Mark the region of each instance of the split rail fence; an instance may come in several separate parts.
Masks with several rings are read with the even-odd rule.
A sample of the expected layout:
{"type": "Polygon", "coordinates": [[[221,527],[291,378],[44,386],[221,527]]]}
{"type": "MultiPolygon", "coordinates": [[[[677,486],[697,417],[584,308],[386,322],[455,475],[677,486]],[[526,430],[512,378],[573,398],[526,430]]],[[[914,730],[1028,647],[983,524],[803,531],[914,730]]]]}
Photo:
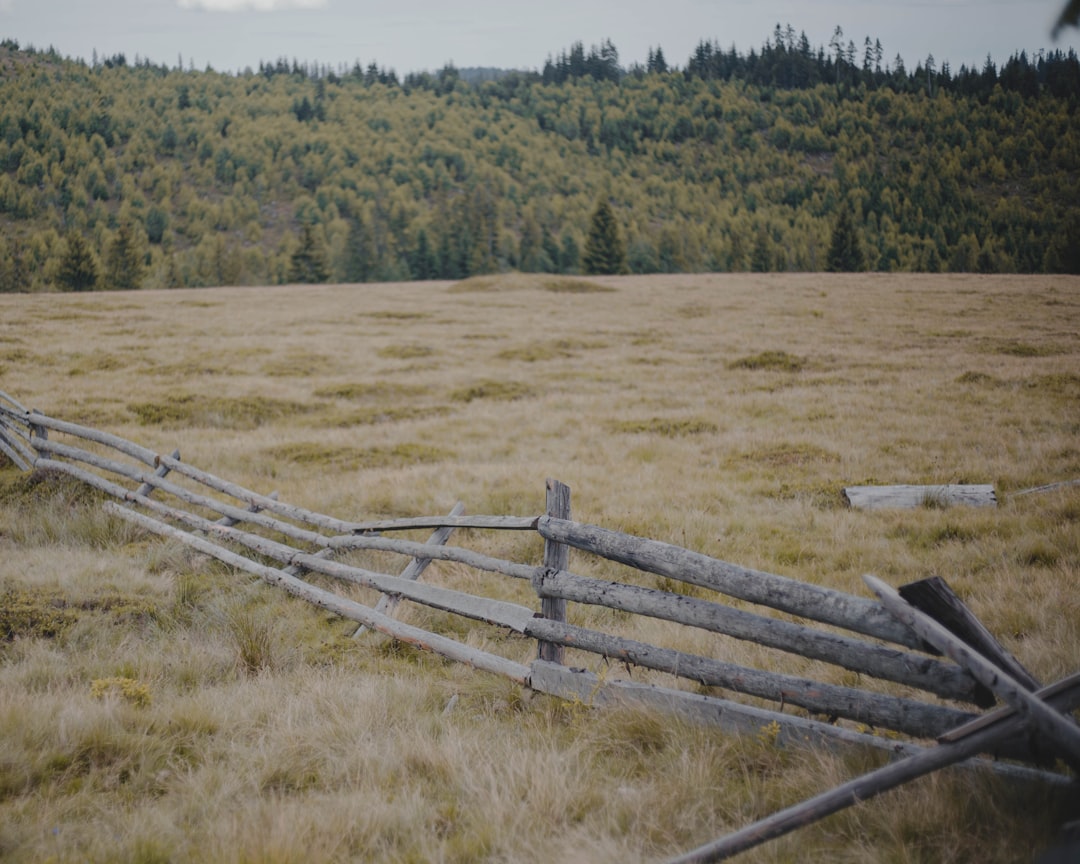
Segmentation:
{"type": "Polygon", "coordinates": [[[178,450],[166,456],[114,435],[43,415],[0,393],[0,452],[21,469],[62,472],[107,494],[106,510],[156,535],[173,539],[368,628],[542,692],[592,705],[644,704],[677,712],[735,733],[758,734],[765,726],[777,732],[777,744],[851,744],[883,749],[895,758],[884,767],[673,860],[683,862],[720,860],[943,766],[962,763],[1047,782],[1077,782],[1070,774],[1044,770],[1058,757],[1080,774],[1080,729],[1070,715],[1080,704],[1080,672],[1045,687],[995,640],[941,580],[925,580],[895,590],[869,575],[865,580],[874,600],[727,563],[687,549],[572,520],[569,487],[547,480],[545,513],[536,516],[466,515],[460,503],[446,516],[353,522],[318,513],[236,485],[182,461],[178,450]],[[893,683],[903,695],[835,684],[654,645],[568,621],[568,602],[608,608],[733,637],[893,683]],[[537,640],[537,657],[526,664],[395,619],[394,607],[401,598],[537,640]],[[530,584],[537,601],[532,607],[421,582],[419,577],[432,560],[448,561],[530,584]],[[456,529],[535,532],[544,539],[543,561],[532,564],[507,561],[447,543],[456,529]],[[596,674],[566,664],[568,648],[754,699],[742,701],[596,674]],[[575,573],[568,562],[571,549],[706,591],[709,598],[575,573]],[[374,550],[401,555],[408,562],[397,576],[333,560],[348,550],[374,550]],[[310,573],[372,588],[384,595],[376,606],[367,606],[304,579],[310,573]],[[427,543],[387,535],[433,528],[427,543]]]}

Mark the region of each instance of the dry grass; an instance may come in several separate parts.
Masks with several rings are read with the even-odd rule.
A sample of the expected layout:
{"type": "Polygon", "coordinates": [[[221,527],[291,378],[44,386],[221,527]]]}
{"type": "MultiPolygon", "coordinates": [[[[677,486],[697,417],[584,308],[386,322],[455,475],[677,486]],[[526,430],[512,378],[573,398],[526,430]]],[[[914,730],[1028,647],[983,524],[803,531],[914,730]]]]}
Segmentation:
{"type": "MultiPolygon", "coordinates": [[[[1080,476],[1080,281],[1074,278],[862,276],[680,276],[552,283],[519,275],[463,283],[295,287],[93,295],[0,295],[0,388],[44,412],[104,428],[281,498],[350,519],[446,512],[460,498],[472,513],[531,515],[542,512],[546,476],[571,485],[575,518],[687,546],[727,560],[865,594],[860,575],[872,571],[893,583],[942,574],[1027,666],[1045,681],[1076,669],[1080,648],[1080,488],[1014,498],[1016,490],[1080,476]],[[841,486],[871,483],[993,483],[1003,504],[994,510],[847,511],[840,503],[841,486]]],[[[15,861],[640,861],[664,859],[867,768],[866,756],[779,751],[766,739],[735,739],[649,713],[596,714],[374,637],[352,640],[353,626],[101,515],[95,496],[64,482],[34,483],[1,466],[0,483],[0,859],[15,861]]],[[[747,861],[1018,861],[1047,843],[1075,800],[959,773],[928,778],[745,856],[747,861]]],[[[802,662],[714,637],[677,637],[663,624],[574,609],[658,642],[689,638],[694,649],[801,672],[802,662]]],[[[401,614],[526,661],[535,648],[526,642],[404,606],[401,614]]],[[[533,603],[525,587],[439,564],[424,578],[533,603]]],[[[536,537],[469,532],[468,546],[516,560],[539,560],[536,537]]],[[[577,557],[574,568],[613,576],[618,568],[577,557]]],[[[603,671],[595,657],[573,661],[603,671]]]]}

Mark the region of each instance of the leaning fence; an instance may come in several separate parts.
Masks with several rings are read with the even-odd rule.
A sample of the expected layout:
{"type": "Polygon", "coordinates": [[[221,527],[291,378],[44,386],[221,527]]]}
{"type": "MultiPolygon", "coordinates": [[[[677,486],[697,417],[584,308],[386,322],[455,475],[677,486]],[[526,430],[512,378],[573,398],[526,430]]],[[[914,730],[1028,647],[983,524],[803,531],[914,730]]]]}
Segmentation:
{"type": "MultiPolygon", "coordinates": [[[[902,597],[868,577],[875,600],[728,563],[684,548],[572,520],[570,488],[548,479],[545,513],[530,516],[466,515],[460,503],[448,515],[354,522],[317,512],[239,486],[183,461],[178,450],[166,456],[119,437],[29,410],[0,392],[0,452],[21,469],[62,472],[109,495],[107,511],[154,534],[171,538],[361,625],[542,692],[595,705],[644,703],[674,710],[733,732],[776,731],[778,742],[857,744],[887,750],[907,766],[871,788],[871,795],[932,769],[982,754],[1039,763],[1049,750],[1080,769],[1080,732],[1067,713],[1080,705],[1078,675],[1045,689],[987,633],[944,584],[930,586],[936,600],[925,603],[926,584],[902,597]],[[846,670],[848,679],[874,678],[890,686],[856,687],[751,666],[633,639],[614,631],[570,622],[568,603],[605,608],[748,641],[846,670]],[[536,658],[528,663],[396,619],[393,610],[400,598],[537,641],[536,658]],[[529,605],[419,581],[430,561],[446,561],[527,584],[536,601],[529,605]],[[456,529],[533,532],[543,539],[543,560],[532,564],[505,560],[447,543],[456,529]],[[657,671],[690,685],[660,686],[598,674],[567,664],[568,650],[657,671]],[[570,566],[571,550],[651,575],[657,587],[578,574],[570,566]],[[401,555],[406,565],[396,576],[334,559],[357,549],[401,555]],[[368,606],[325,587],[325,578],[374,589],[383,595],[377,606],[368,606]],[[946,635],[927,629],[927,613],[915,607],[948,609],[946,635]],[[427,542],[401,539],[400,532],[432,529],[427,542]],[[1008,704],[986,714],[998,697],[1008,704]],[[971,655],[990,664],[988,674],[971,655]],[[1019,734],[1030,727],[1045,735],[1019,734]],[[927,748],[926,738],[945,742],[927,748]],[[948,642],[959,633],[960,649],[948,642]]],[[[1068,783],[1068,776],[980,758],[972,764],[1068,783]]],[[[678,860],[717,860],[747,845],[703,848],[678,860]]],[[[770,837],[809,821],[805,812],[772,827],[770,837]]],[[[869,794],[866,784],[848,791],[842,807],[869,794]]],[[[767,835],[751,831],[755,843],[767,835]]]]}

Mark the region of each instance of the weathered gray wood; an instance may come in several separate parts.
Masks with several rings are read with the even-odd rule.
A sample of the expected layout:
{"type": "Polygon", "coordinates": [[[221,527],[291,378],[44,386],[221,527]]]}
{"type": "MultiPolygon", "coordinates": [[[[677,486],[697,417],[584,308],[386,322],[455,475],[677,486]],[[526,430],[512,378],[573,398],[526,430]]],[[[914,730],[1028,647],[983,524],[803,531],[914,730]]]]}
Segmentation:
{"type": "MultiPolygon", "coordinates": [[[[142,483],[136,491],[136,494],[146,496],[152,493],[154,487],[148,483],[142,483]]],[[[170,469],[164,465],[159,465],[155,472],[155,476],[163,478],[169,473],[170,469]]],[[[180,459],[180,453],[179,449],[173,449],[172,458],[178,460],[180,459]]]]}
{"type": "Polygon", "coordinates": [[[990,632],[962,601],[941,577],[934,576],[901,586],[896,590],[902,598],[917,609],[927,614],[983,656],[1002,667],[1029,690],[1036,690],[1040,683],[990,632]]]}
{"type": "MultiPolygon", "coordinates": [[[[236,507],[185,489],[132,466],[68,445],[50,441],[42,443],[43,450],[90,465],[163,491],[189,504],[207,508],[235,520],[237,524],[247,522],[282,534],[298,541],[340,550],[355,549],[368,549],[391,552],[407,556],[454,561],[485,571],[499,573],[519,579],[532,580],[538,568],[532,565],[518,564],[456,547],[434,546],[417,542],[367,535],[342,534],[330,537],[279,520],[258,511],[236,507]]],[[[98,487],[121,500],[144,504],[142,497],[114,484],[98,487]]],[[[79,476],[86,482],[94,484],[97,476],[86,472],[79,476]]],[[[443,521],[450,517],[437,517],[435,521],[443,521]]],[[[64,463],[50,462],[53,467],[64,463]]],[[[453,517],[458,520],[469,517],[453,517]]]]}
{"type": "MultiPolygon", "coordinates": [[[[418,579],[433,559],[427,558],[414,557],[406,566],[398,578],[414,581],[418,579]]],[[[400,599],[398,595],[383,595],[375,606],[376,611],[392,617],[400,599]]],[[[449,527],[441,527],[433,532],[427,541],[427,545],[444,545],[449,539],[454,529],[449,527]]],[[[464,511],[464,503],[458,500],[449,515],[454,516],[461,515],[464,511]]],[[[362,624],[353,635],[354,639],[362,636],[367,628],[362,624]]]]}
{"type": "MultiPolygon", "coordinates": [[[[571,517],[571,491],[569,486],[549,477],[546,481],[546,516],[567,520],[571,517]]],[[[549,571],[562,571],[568,569],[569,555],[569,547],[565,544],[545,538],[544,546],[543,565],[549,571]]],[[[565,599],[548,595],[541,597],[541,616],[557,622],[567,622],[567,603],[565,599]]],[[[565,651],[562,645],[541,640],[538,646],[538,659],[559,664],[563,664],[565,651]]]]}
{"type": "Polygon", "coordinates": [[[282,588],[295,596],[349,619],[363,623],[394,638],[482,670],[496,673],[522,684],[528,681],[529,667],[403,623],[376,612],[368,607],[302,581],[279,569],[260,564],[226,549],[203,538],[184,532],[122,506],[109,502],[105,506],[113,513],[153,533],[179,541],[230,566],[257,575],[268,583],[282,588]]]}
{"type": "Polygon", "coordinates": [[[15,410],[24,414],[29,413],[29,410],[23,406],[15,399],[7,393],[3,391],[0,391],[0,399],[5,400],[15,408],[15,410]]]}
{"type": "MultiPolygon", "coordinates": [[[[377,590],[385,594],[396,594],[427,606],[522,632],[526,622],[533,620],[534,610],[512,603],[485,598],[437,586],[418,583],[325,559],[319,555],[304,553],[283,544],[234,528],[222,525],[182,511],[173,511],[171,515],[195,529],[233,542],[285,564],[300,566],[307,570],[377,590]]],[[[131,511],[110,502],[105,505],[107,511],[125,517],[131,511]]],[[[147,507],[156,504],[150,499],[143,499],[147,507]]]]}
{"type": "MultiPolygon", "coordinates": [[[[417,580],[427,568],[433,559],[429,558],[414,557],[406,566],[398,578],[413,581],[417,580]]],[[[445,545],[454,531],[454,527],[444,526],[435,530],[427,541],[427,545],[445,545]]],[[[401,598],[395,595],[384,595],[376,606],[376,611],[392,616],[401,598]]],[[[459,501],[452,509],[449,515],[455,517],[464,514],[464,503],[459,501]]]]}
{"type": "Polygon", "coordinates": [[[1043,485],[1026,489],[1012,493],[1010,497],[1020,497],[1033,494],[1047,492],[1069,487],[1080,485],[1080,479],[1072,479],[1074,480],[1062,481],[1043,485]]]}
{"type": "Polygon", "coordinates": [[[884,694],[870,692],[767,671],[661,647],[572,625],[536,617],[524,622],[523,633],[539,640],[553,642],[613,659],[663,672],[710,686],[715,686],[784,704],[800,706],[812,712],[830,717],[844,717],[873,727],[891,729],[914,737],[933,738],[973,718],[972,713],[884,694]]]}
{"type": "MultiPolygon", "coordinates": [[[[991,747],[995,741],[1021,733],[1025,725],[1024,719],[1014,714],[1000,717],[990,725],[983,725],[982,718],[956,730],[953,740],[908,756],[904,759],[884,766],[756,822],[724,837],[670,860],[668,864],[703,864],[722,860],[817,821],[852,805],[869,799],[926,774],[965,760],[991,747]]],[[[1035,695],[1041,698],[1050,698],[1063,692],[1050,693],[1053,688],[1046,688],[1035,695]]],[[[1080,693],[1080,678],[1074,676],[1070,690],[1080,693]]]]}
{"type": "Polygon", "coordinates": [[[854,509],[877,509],[892,508],[913,509],[925,506],[954,506],[991,507],[997,504],[994,486],[986,484],[946,484],[938,485],[853,486],[843,488],[843,496],[847,504],[854,509]]]}
{"type": "Polygon", "coordinates": [[[638,537],[609,529],[542,516],[538,521],[537,530],[542,536],[642,570],[711,589],[727,595],[917,649],[924,647],[912,632],[893,618],[878,604],[863,598],[780,576],[742,567],[669,544],[638,537]]]}
{"type": "Polygon", "coordinates": [[[16,467],[25,472],[31,470],[33,459],[32,455],[29,460],[25,459],[18,449],[19,443],[13,434],[9,439],[4,425],[0,425],[0,453],[3,453],[16,467]]]}
{"type": "MultiPolygon", "coordinates": [[[[590,672],[534,660],[529,685],[537,691],[579,702],[590,707],[622,707],[638,705],[677,714],[691,722],[713,725],[727,733],[756,735],[766,728],[776,731],[775,744],[782,747],[804,746],[867,747],[883,751],[894,757],[907,757],[923,753],[930,749],[908,741],[882,737],[836,725],[715,697],[626,680],[602,679],[590,672]]],[[[989,770],[1012,779],[1042,782],[1057,785],[1071,785],[1071,776],[982,758],[965,760],[963,767],[979,770],[989,770]]],[[[1066,710],[1080,705],[1080,688],[1073,688],[1061,697],[1060,707],[1066,710]]],[[[996,740],[987,742],[982,752],[997,753],[996,740]]]]}
{"type": "Polygon", "coordinates": [[[970,648],[965,643],[927,615],[911,606],[890,586],[873,576],[867,575],[863,577],[869,587],[881,600],[888,610],[958,664],[966,668],[982,683],[1015,708],[1058,749],[1059,754],[1076,769],[1080,771],[1080,729],[1074,721],[1058,713],[1028,691],[1008,673],[970,648]]]}
{"type": "MultiPolygon", "coordinates": [[[[1071,711],[1080,705],[1080,671],[1052,684],[1038,689],[1033,694],[1066,711],[1071,711]]],[[[938,737],[938,741],[943,743],[953,741],[1008,718],[1016,715],[1016,709],[1007,704],[981,715],[976,719],[938,737]]]]}
{"type": "MultiPolygon", "coordinates": [[[[236,519],[226,515],[217,520],[217,524],[227,527],[232,527],[236,525],[241,524],[241,520],[236,519]]],[[[246,508],[246,512],[254,514],[261,512],[263,508],[257,504],[251,504],[246,508]]],[[[269,497],[276,501],[279,494],[275,491],[270,493],[269,497]]]]}
{"type": "MultiPolygon", "coordinates": [[[[853,671],[915,687],[942,697],[962,701],[975,701],[976,681],[963,670],[929,657],[737,609],[721,604],[654,589],[541,569],[533,582],[540,597],[556,596],[577,602],[602,606],[697,627],[807,657],[835,664],[853,671]]],[[[981,708],[993,704],[993,696],[981,708]]]]}
{"type": "Polygon", "coordinates": [[[243,502],[246,506],[259,505],[265,510],[290,519],[327,530],[346,533],[364,529],[356,523],[338,519],[278,501],[217,477],[188,464],[157,453],[120,437],[88,428],[80,425],[57,420],[32,411],[25,421],[44,429],[50,429],[104,445],[127,455],[153,468],[164,466],[171,471],[194,480],[202,485],[243,502]]]}
{"type": "Polygon", "coordinates": [[[442,517],[438,516],[405,518],[351,523],[351,530],[355,532],[382,531],[398,531],[420,529],[432,529],[442,527],[505,530],[535,530],[538,517],[488,516],[478,516],[442,517]]]}

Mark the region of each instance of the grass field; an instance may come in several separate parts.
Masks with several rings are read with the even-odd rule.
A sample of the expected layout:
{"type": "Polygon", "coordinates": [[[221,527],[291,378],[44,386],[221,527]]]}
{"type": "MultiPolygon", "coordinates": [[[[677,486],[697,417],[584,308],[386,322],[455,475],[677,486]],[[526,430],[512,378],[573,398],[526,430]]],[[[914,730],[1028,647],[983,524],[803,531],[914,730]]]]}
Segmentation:
{"type": "MultiPolygon", "coordinates": [[[[1080,486],[1020,496],[1028,488],[1080,478],[1080,278],[824,275],[689,275],[578,280],[504,275],[453,283],[219,289],[79,295],[0,295],[0,389],[40,411],[121,435],[287,501],[347,519],[444,514],[460,499],[471,514],[538,515],[547,476],[572,486],[574,518],[688,547],[726,560],[867,596],[860,576],[872,572],[894,585],[940,574],[1035,675],[1046,682],[1080,668],[1080,486]],[[860,512],[842,506],[841,487],[874,483],[993,483],[999,507],[860,512]]],[[[739,740],[656,714],[599,712],[554,700],[377,637],[352,640],[354,626],[101,514],[95,497],[72,483],[35,483],[0,458],[0,860],[18,862],[655,861],[694,847],[866,769],[876,756],[777,750],[766,736],[739,740]]],[[[1031,860],[1080,805],[1075,795],[1017,786],[967,772],[943,772],[740,857],[739,861],[1004,862],[1031,860]]],[[[535,536],[471,532],[469,547],[534,563],[542,551],[535,536]]],[[[729,659],[797,672],[801,662],[734,645],[729,659]]],[[[424,579],[450,583],[468,578],[453,565],[432,565],[424,579]]],[[[536,646],[506,638],[499,650],[526,661],[536,646]]],[[[424,623],[424,612],[403,607],[401,616],[424,623]]]]}

